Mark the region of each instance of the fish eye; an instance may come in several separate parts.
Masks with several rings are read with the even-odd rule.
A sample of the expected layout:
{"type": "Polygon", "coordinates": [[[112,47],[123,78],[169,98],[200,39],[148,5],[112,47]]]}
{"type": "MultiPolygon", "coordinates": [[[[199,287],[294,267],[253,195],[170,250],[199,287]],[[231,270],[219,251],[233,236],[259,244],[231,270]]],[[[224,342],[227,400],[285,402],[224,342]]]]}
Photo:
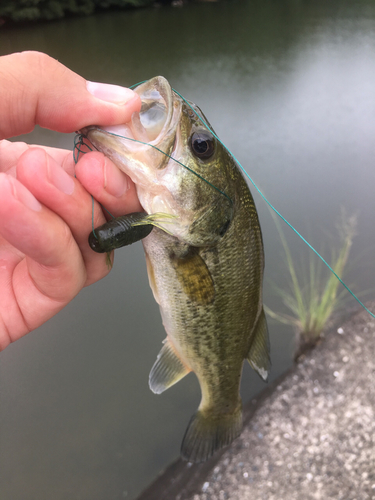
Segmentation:
{"type": "Polygon", "coordinates": [[[191,147],[194,154],[199,158],[206,159],[212,156],[215,150],[215,145],[213,137],[210,133],[205,131],[196,132],[192,135],[191,140],[191,147]]]}

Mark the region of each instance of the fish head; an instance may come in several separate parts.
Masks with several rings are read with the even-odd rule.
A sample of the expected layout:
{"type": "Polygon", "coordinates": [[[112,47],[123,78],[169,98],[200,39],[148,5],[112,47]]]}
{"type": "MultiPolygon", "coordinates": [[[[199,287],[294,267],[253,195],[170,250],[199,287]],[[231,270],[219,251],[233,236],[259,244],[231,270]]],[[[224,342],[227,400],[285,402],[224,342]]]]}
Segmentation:
{"type": "Polygon", "coordinates": [[[148,214],[161,213],[172,217],[162,218],[158,226],[188,245],[199,246],[215,245],[224,235],[232,220],[234,209],[234,194],[231,181],[233,166],[233,159],[209,128],[203,124],[202,118],[207,122],[203,114],[195,104],[189,103],[173,90],[165,77],[158,76],[139,85],[133,90],[141,96],[142,106],[140,112],[133,113],[131,121],[123,125],[108,127],[89,126],[81,131],[97,150],[101,151],[132,179],[135,184],[141,205],[148,214]]]}

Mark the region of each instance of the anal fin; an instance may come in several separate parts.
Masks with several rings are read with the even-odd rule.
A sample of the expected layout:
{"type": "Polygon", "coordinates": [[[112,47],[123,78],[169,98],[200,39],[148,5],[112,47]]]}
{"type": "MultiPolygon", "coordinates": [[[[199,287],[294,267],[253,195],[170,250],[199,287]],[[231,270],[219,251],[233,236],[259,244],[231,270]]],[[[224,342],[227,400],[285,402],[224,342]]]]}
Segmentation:
{"type": "Polygon", "coordinates": [[[265,381],[267,381],[271,363],[269,354],[270,350],[269,338],[267,325],[264,311],[262,307],[262,311],[256,324],[254,334],[247,358],[250,365],[260,376],[265,381]]]}
{"type": "Polygon", "coordinates": [[[159,394],[161,393],[176,383],[191,371],[189,368],[184,365],[175,352],[168,338],[166,338],[163,346],[157,357],[156,361],[151,370],[149,377],[149,384],[150,388],[154,393],[159,394]]]}

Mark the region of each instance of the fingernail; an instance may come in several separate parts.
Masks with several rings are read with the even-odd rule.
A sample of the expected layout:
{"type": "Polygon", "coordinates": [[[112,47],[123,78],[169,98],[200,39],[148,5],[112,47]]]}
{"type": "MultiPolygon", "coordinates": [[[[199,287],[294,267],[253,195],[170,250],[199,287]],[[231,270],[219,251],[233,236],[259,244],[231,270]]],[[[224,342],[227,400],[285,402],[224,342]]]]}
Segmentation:
{"type": "Polygon", "coordinates": [[[86,83],[87,89],[93,96],[104,101],[121,105],[125,104],[131,100],[136,96],[135,92],[130,89],[121,86],[88,81],[86,83]]]}
{"type": "Polygon", "coordinates": [[[60,167],[56,165],[51,164],[51,162],[48,162],[48,178],[51,183],[59,190],[64,193],[70,195],[73,193],[75,185],[72,177],[68,174],[60,167]]]}
{"type": "Polygon", "coordinates": [[[114,197],[119,198],[130,188],[129,180],[127,175],[121,172],[111,164],[106,161],[105,162],[103,171],[104,175],[104,187],[107,192],[114,197]]]}
{"type": "Polygon", "coordinates": [[[42,209],[42,205],[39,202],[24,186],[11,176],[4,174],[0,174],[0,181],[2,192],[6,191],[10,194],[17,200],[27,207],[35,211],[39,211],[42,209]]]}

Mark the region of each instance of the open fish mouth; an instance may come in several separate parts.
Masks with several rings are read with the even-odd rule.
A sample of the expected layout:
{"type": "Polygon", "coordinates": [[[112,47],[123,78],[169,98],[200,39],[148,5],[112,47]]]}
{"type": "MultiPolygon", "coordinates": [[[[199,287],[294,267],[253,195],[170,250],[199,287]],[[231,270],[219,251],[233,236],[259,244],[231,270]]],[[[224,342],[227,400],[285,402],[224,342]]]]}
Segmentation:
{"type": "MultiPolygon", "coordinates": [[[[166,172],[168,164],[172,160],[172,168],[182,169],[178,161],[174,162],[175,151],[178,144],[177,138],[182,109],[181,99],[177,98],[168,81],[163,77],[157,76],[137,86],[134,90],[140,97],[142,102],[141,111],[132,114],[130,122],[120,125],[104,127],[95,125],[83,128],[80,132],[84,138],[88,139],[92,146],[113,161],[121,171],[125,172],[132,180],[136,186],[139,198],[144,209],[148,214],[157,213],[164,213],[176,218],[177,214],[174,208],[174,200],[168,188],[162,185],[161,179],[166,172]]],[[[165,230],[169,232],[171,224],[165,230]]]]}
{"type": "MultiPolygon", "coordinates": [[[[133,113],[131,121],[125,124],[105,127],[100,127],[101,131],[123,138],[130,139],[125,145],[129,152],[142,150],[145,144],[159,144],[167,133],[172,123],[173,113],[173,91],[169,83],[164,77],[159,76],[151,79],[137,86],[134,90],[141,98],[142,104],[140,112],[133,113]]],[[[85,135],[90,136],[90,131],[99,127],[87,127],[81,131],[85,135]]]]}

